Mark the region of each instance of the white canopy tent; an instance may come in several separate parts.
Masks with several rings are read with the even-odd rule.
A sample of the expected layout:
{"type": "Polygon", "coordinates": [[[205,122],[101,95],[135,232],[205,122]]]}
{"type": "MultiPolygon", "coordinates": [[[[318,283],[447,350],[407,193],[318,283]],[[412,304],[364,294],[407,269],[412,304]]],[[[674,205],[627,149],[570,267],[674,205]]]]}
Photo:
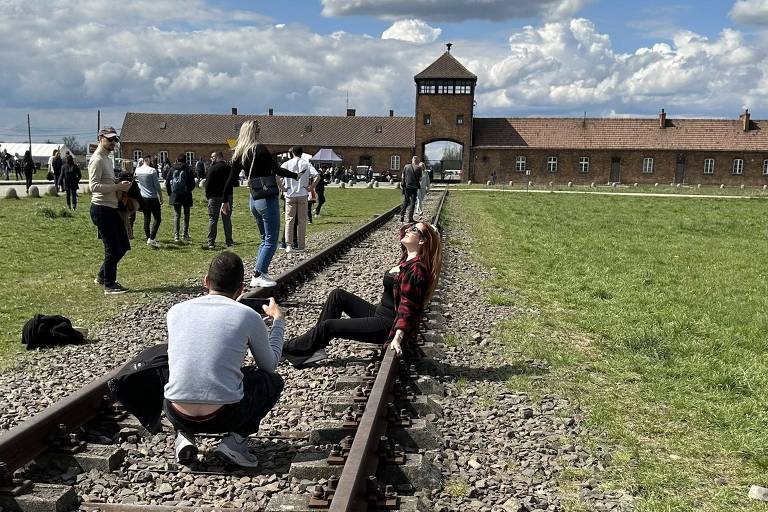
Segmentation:
{"type": "MultiPolygon", "coordinates": [[[[35,162],[43,165],[47,165],[49,159],[52,155],[54,150],[58,149],[63,157],[68,152],[74,154],[65,144],[41,143],[33,143],[31,147],[32,149],[32,157],[35,162]]],[[[28,143],[12,143],[0,142],[0,151],[5,150],[11,155],[17,154],[21,158],[24,154],[30,148],[28,143]]]]}

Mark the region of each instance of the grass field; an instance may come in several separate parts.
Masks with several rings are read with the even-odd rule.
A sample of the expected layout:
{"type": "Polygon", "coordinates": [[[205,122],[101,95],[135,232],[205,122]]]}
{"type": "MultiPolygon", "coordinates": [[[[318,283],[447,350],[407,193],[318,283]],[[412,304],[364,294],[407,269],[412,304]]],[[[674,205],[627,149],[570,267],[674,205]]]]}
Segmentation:
{"type": "MultiPolygon", "coordinates": [[[[211,251],[202,250],[201,246],[206,240],[208,219],[202,192],[196,188],[190,228],[193,241],[188,243],[172,243],[173,210],[167,204],[163,206],[161,227],[157,238],[162,250],[150,250],[145,243],[141,212],[135,226],[136,239],[132,241],[132,249],[123,259],[118,268],[118,280],[133,291],[123,295],[105,297],[101,288],[92,283],[103,257],[103,246],[89,217],[90,196],[80,196],[80,206],[73,217],[47,218],[44,213],[51,210],[57,215],[65,206],[65,197],[15,200],[0,200],[0,255],[0,288],[3,292],[0,313],[0,368],[9,366],[23,347],[20,343],[21,325],[35,313],[62,314],[72,319],[74,324],[89,327],[98,321],[104,321],[120,309],[134,302],[151,300],[162,294],[187,287],[191,280],[201,280],[213,255],[211,251]]],[[[385,211],[401,200],[399,191],[392,189],[361,189],[349,190],[329,188],[325,191],[328,202],[323,208],[321,217],[308,227],[308,235],[335,228],[347,231],[369,220],[372,215],[385,211]]],[[[236,191],[233,221],[234,250],[245,259],[252,260],[257,252],[260,237],[255,222],[247,208],[247,190],[239,187],[236,191]]],[[[223,246],[223,231],[220,224],[217,245],[223,246]]]]}
{"type": "Polygon", "coordinates": [[[532,185],[527,188],[524,176],[520,176],[513,180],[513,185],[509,186],[508,182],[499,182],[494,186],[488,186],[484,183],[466,184],[466,182],[458,184],[452,183],[450,188],[465,190],[494,189],[502,191],[508,190],[541,192],[546,191],[559,191],[573,193],[583,192],[602,193],[662,194],[669,195],[722,196],[761,197],[768,198],[768,190],[761,187],[749,187],[727,186],[723,188],[709,185],[698,187],[694,185],[672,186],[669,182],[659,183],[657,187],[652,184],[639,184],[635,186],[631,184],[620,184],[616,186],[609,186],[604,183],[595,183],[594,187],[589,184],[574,184],[570,187],[565,183],[555,183],[550,187],[548,181],[538,180],[533,180],[532,185]]]}
{"type": "MultiPolygon", "coordinates": [[[[768,505],[747,499],[750,484],[768,486],[767,400],[768,392],[768,290],[767,200],[693,199],[612,196],[456,192],[448,200],[449,225],[465,224],[474,238],[470,250],[485,267],[494,268],[497,278],[484,286],[490,304],[520,305],[540,312],[509,320],[497,331],[509,350],[509,360],[534,357],[547,360],[551,368],[542,381],[515,375],[508,385],[537,394],[554,391],[567,396],[587,410],[587,422],[599,436],[589,443],[606,443],[614,448],[613,462],[602,476],[606,488],[623,488],[638,497],[640,511],[766,511],[768,505]]],[[[580,510],[577,483],[592,476],[577,471],[564,478],[563,487],[572,494],[571,510],[580,510]]]]}

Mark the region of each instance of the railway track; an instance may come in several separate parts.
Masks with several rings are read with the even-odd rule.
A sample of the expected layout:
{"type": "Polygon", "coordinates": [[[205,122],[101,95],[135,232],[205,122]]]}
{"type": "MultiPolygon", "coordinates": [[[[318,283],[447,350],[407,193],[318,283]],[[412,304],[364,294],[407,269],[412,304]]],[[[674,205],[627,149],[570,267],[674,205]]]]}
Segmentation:
{"type": "MultiPolygon", "coordinates": [[[[385,510],[419,510],[419,499],[414,494],[423,484],[412,485],[406,475],[430,474],[424,451],[437,445],[425,421],[416,415],[429,415],[430,403],[426,394],[438,384],[418,374],[416,368],[435,369],[432,363],[405,364],[389,350],[382,357],[366,355],[348,358],[342,365],[352,369],[338,375],[335,383],[336,395],[321,408],[329,415],[328,425],[317,427],[310,432],[272,429],[267,435],[252,436],[252,441],[288,445],[287,451],[298,456],[290,466],[289,473],[302,464],[314,465],[318,478],[294,477],[288,492],[272,493],[266,506],[236,499],[226,503],[185,505],[186,500],[164,500],[173,504],[78,500],[72,486],[33,482],[36,469],[57,466],[66,467],[71,481],[75,474],[113,471],[125,463],[126,453],[121,447],[98,442],[117,438],[138,446],[141,429],[116,407],[108,393],[107,382],[122,369],[116,368],[92,383],[0,436],[0,507],[6,510],[63,510],[74,508],[120,512],[180,509],[213,510],[222,506],[228,510],[322,510],[345,511],[385,510]],[[326,456],[317,459],[317,450],[328,450],[326,456]],[[82,438],[97,442],[85,443],[82,438]]],[[[276,289],[256,289],[250,297],[275,296],[282,300],[289,298],[296,287],[311,281],[317,272],[339,263],[349,251],[366,244],[365,239],[391,221],[399,207],[394,207],[337,242],[278,276],[276,289]]],[[[121,471],[128,486],[135,474],[182,474],[185,479],[237,475],[241,481],[264,483],[263,474],[202,468],[180,469],[167,459],[154,468],[131,463],[121,471]]],[[[437,300],[433,299],[431,309],[425,314],[420,347],[411,356],[424,356],[435,350],[433,345],[437,300]]],[[[440,214],[447,192],[443,192],[433,209],[433,223],[439,225],[440,214]]]]}

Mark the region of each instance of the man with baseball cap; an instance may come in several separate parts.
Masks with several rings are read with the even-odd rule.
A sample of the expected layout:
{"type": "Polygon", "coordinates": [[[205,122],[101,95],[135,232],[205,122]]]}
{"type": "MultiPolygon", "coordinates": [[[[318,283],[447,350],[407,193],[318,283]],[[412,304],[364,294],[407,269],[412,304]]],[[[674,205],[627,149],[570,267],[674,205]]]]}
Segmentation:
{"type": "Polygon", "coordinates": [[[117,192],[127,192],[131,185],[131,181],[123,181],[115,184],[115,173],[108,154],[114,150],[119,140],[116,130],[112,127],[105,127],[99,131],[98,137],[99,143],[97,150],[93,154],[88,167],[89,177],[89,184],[92,194],[90,214],[92,221],[96,226],[104,246],[104,261],[95,280],[96,284],[103,285],[105,295],[120,294],[128,290],[117,282],[117,266],[119,261],[130,248],[130,244],[124,225],[118,214],[118,203],[117,192]]]}

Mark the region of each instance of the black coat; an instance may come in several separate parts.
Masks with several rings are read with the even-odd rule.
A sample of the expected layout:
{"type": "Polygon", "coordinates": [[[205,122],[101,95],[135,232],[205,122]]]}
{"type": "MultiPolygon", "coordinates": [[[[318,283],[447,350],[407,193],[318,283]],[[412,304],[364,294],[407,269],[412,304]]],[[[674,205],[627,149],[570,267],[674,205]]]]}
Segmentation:
{"type": "Polygon", "coordinates": [[[77,190],[79,182],[82,178],[80,169],[78,165],[73,163],[73,164],[64,163],[61,170],[61,183],[65,190],[77,190]]]}
{"type": "Polygon", "coordinates": [[[175,162],[168,170],[164,177],[166,189],[169,197],[169,204],[176,205],[183,205],[192,206],[193,202],[193,198],[192,191],[196,185],[195,177],[193,171],[186,162],[175,162]],[[171,182],[175,169],[184,172],[188,192],[181,194],[174,193],[171,186],[171,182]]]}

